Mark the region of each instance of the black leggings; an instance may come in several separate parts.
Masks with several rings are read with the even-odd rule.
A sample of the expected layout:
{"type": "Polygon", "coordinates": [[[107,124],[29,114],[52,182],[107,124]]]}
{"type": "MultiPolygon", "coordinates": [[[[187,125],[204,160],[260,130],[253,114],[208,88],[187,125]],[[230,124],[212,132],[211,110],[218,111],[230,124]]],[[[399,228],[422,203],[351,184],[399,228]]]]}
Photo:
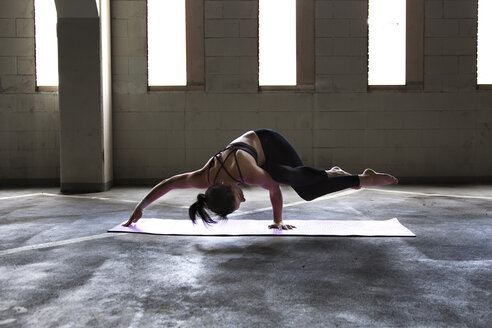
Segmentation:
{"type": "Polygon", "coordinates": [[[301,159],[289,141],[279,133],[273,130],[267,129],[259,129],[254,131],[260,139],[265,156],[266,161],[261,167],[270,174],[276,182],[289,185],[295,190],[300,197],[307,201],[309,201],[330,193],[352,187],[359,187],[360,183],[358,175],[353,175],[334,177],[328,177],[326,171],[310,167],[304,165],[301,159]]]}

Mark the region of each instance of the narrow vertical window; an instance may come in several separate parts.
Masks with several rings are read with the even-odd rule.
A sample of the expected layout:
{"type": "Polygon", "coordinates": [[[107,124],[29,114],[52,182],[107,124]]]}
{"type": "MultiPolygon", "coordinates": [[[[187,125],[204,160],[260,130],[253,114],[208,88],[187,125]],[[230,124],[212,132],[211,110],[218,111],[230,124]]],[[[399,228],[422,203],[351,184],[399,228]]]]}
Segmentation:
{"type": "Polygon", "coordinates": [[[492,0],[478,0],[478,20],[477,51],[477,84],[492,84],[492,44],[491,40],[492,32],[492,0]]]}
{"type": "Polygon", "coordinates": [[[369,64],[368,81],[369,85],[406,85],[406,0],[369,0],[369,64]]]}
{"type": "Polygon", "coordinates": [[[35,24],[36,64],[36,87],[58,87],[58,60],[57,37],[57,33],[56,29],[57,19],[56,9],[54,0],[34,0],[35,12],[35,24]]]}
{"type": "Polygon", "coordinates": [[[147,13],[148,24],[147,28],[148,36],[148,82],[149,86],[187,86],[186,57],[186,9],[185,0],[147,0],[147,13]]]}
{"type": "Polygon", "coordinates": [[[259,86],[295,86],[297,81],[296,54],[296,0],[259,0],[259,86]]]}

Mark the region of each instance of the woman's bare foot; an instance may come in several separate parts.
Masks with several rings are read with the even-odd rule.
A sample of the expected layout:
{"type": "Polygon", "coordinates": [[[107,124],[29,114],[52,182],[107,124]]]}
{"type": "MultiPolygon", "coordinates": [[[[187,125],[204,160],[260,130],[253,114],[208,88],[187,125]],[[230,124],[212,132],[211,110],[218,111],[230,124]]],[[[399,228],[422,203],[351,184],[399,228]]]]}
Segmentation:
{"type": "Polygon", "coordinates": [[[335,166],[330,169],[331,170],[326,170],[327,173],[329,177],[342,176],[350,175],[351,174],[343,170],[340,167],[336,166],[335,166]]]}
{"type": "MultiPolygon", "coordinates": [[[[326,170],[328,176],[330,177],[345,176],[350,175],[352,174],[345,171],[339,167],[337,166],[335,166],[330,169],[331,170],[326,170]]],[[[362,187],[358,186],[360,187],[352,187],[352,189],[359,189],[362,187]]]]}
{"type": "Polygon", "coordinates": [[[373,170],[368,168],[360,175],[359,176],[360,182],[360,186],[376,186],[392,184],[397,184],[398,182],[398,178],[397,180],[394,176],[384,173],[380,173],[376,172],[373,170]]]}

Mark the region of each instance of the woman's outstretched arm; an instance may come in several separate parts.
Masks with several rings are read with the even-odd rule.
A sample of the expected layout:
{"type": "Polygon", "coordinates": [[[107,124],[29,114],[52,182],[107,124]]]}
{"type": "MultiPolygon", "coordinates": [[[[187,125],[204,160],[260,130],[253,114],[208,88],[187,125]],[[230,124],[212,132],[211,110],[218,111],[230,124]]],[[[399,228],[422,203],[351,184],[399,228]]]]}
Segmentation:
{"type": "Polygon", "coordinates": [[[156,200],[170,191],[174,189],[197,188],[206,188],[208,185],[202,170],[176,175],[164,180],[155,186],[140,202],[135,209],[130,218],[123,226],[128,226],[132,223],[135,223],[142,217],[144,209],[156,200]]]}

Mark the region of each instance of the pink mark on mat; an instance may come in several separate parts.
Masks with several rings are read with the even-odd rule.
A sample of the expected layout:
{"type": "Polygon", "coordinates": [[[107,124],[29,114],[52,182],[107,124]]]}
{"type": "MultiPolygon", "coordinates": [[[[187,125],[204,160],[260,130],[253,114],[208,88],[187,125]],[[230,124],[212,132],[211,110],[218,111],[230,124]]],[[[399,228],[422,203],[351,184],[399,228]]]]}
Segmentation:
{"type": "Polygon", "coordinates": [[[399,222],[397,218],[386,220],[290,220],[285,222],[298,228],[291,230],[268,229],[268,225],[273,223],[268,220],[238,220],[231,219],[212,225],[205,225],[201,222],[194,224],[189,220],[184,219],[180,220],[149,218],[141,219],[135,224],[125,227],[120,224],[108,230],[108,232],[140,233],[147,234],[172,235],[221,236],[239,236],[243,235],[274,236],[386,236],[416,237],[413,233],[399,222]]]}

